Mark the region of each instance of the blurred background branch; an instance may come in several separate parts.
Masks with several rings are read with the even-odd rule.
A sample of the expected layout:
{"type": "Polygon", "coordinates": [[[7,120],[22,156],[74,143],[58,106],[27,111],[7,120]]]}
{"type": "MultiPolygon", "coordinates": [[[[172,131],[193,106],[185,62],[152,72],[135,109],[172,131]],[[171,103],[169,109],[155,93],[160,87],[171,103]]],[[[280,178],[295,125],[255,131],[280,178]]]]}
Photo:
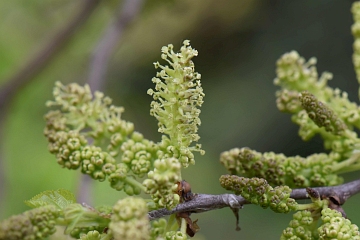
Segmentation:
{"type": "MultiPolygon", "coordinates": [[[[109,62],[120,42],[123,33],[130,23],[135,20],[140,10],[144,0],[126,0],[120,2],[114,15],[113,19],[106,28],[103,34],[94,50],[90,61],[88,78],[87,82],[92,90],[93,91],[103,91],[106,84],[106,74],[109,62]]],[[[79,184],[77,192],[77,198],[79,202],[86,202],[92,205],[91,198],[92,200],[91,187],[93,180],[87,175],[82,175],[79,184]]]]}
{"type": "Polygon", "coordinates": [[[93,55],[90,62],[88,83],[93,91],[102,91],[106,80],[106,73],[111,56],[116,52],[115,48],[119,45],[119,42],[126,27],[135,19],[139,12],[143,3],[143,0],[126,0],[122,2],[121,1],[116,12],[113,20],[106,28],[103,35],[97,44],[94,50],[93,55]]]}

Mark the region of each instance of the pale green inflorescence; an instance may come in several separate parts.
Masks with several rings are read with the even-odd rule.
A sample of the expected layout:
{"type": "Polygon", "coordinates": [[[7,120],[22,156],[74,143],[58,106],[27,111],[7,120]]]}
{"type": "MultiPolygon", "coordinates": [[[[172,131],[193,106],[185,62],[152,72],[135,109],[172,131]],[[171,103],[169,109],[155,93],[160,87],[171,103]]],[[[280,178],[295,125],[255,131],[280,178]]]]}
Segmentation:
{"type": "Polygon", "coordinates": [[[118,201],[113,207],[113,213],[111,217],[111,223],[109,224],[109,228],[115,240],[129,239],[136,240],[145,240],[150,239],[150,225],[148,217],[148,209],[144,200],[140,198],[132,197],[128,197],[118,201]]]}
{"type": "Polygon", "coordinates": [[[254,204],[259,205],[264,208],[270,207],[274,212],[283,213],[288,213],[286,212],[297,210],[297,203],[294,199],[290,198],[290,194],[292,190],[287,186],[279,186],[274,188],[269,185],[265,179],[259,178],[246,178],[233,175],[224,175],[220,177],[220,183],[223,188],[233,191],[235,194],[240,195],[250,202],[254,204]]]}
{"type": "Polygon", "coordinates": [[[293,51],[283,55],[277,62],[276,77],[273,83],[282,88],[276,92],[277,106],[280,111],[292,114],[292,121],[299,125],[299,134],[304,141],[309,140],[318,133],[323,139],[325,148],[331,151],[327,154],[325,153],[313,154],[305,158],[298,156],[288,157],[282,154],[276,154],[272,152],[262,153],[246,148],[236,148],[222,153],[220,157],[221,162],[231,174],[236,174],[248,177],[258,177],[265,178],[271,185],[286,185],[293,187],[336,185],[342,183],[342,178],[337,175],[346,172],[360,170],[360,140],[353,128],[360,128],[360,109],[357,104],[349,101],[347,93],[327,86],[327,82],[332,78],[332,74],[324,73],[319,77],[316,67],[316,59],[312,58],[306,62],[297,52],[293,51]]]}
{"type": "Polygon", "coordinates": [[[101,235],[98,231],[94,230],[93,231],[89,231],[89,232],[85,234],[81,234],[79,240],[101,240],[101,235]]]}
{"type": "Polygon", "coordinates": [[[320,134],[324,140],[325,147],[340,155],[340,157],[349,157],[354,149],[354,145],[360,142],[355,132],[352,131],[354,127],[360,128],[360,108],[354,103],[349,101],[348,96],[346,92],[342,92],[338,89],[333,89],[327,86],[327,82],[332,78],[332,74],[328,73],[323,73],[319,79],[316,67],[316,59],[312,58],[307,63],[297,52],[293,51],[283,55],[277,62],[277,77],[274,81],[274,84],[280,86],[281,90],[277,91],[277,105],[280,111],[287,112],[293,114],[292,121],[300,126],[299,135],[305,140],[309,140],[316,134],[320,134]],[[344,140],[349,140],[344,146],[344,140]],[[339,147],[340,141],[342,146],[339,147]]]}
{"type": "Polygon", "coordinates": [[[148,172],[152,161],[151,156],[155,155],[156,149],[155,144],[150,141],[143,139],[142,135],[134,131],[134,125],[121,119],[121,115],[124,110],[122,107],[117,107],[111,104],[112,100],[99,92],[95,92],[94,97],[87,84],[83,87],[73,83],[66,86],[57,81],[53,92],[54,96],[54,100],[47,103],[49,107],[53,106],[59,108],[58,110],[51,110],[45,115],[46,125],[44,133],[48,140],[49,144],[49,151],[56,156],[58,163],[63,167],[70,169],[76,169],[80,168],[82,173],[87,174],[96,180],[103,181],[107,178],[110,182],[111,186],[117,190],[124,190],[128,195],[139,194],[141,190],[142,185],[134,180],[135,176],[142,177],[148,172]],[[124,158],[124,162],[118,163],[115,158],[124,158]],[[143,153],[144,149],[149,152],[143,153]]]}
{"type": "Polygon", "coordinates": [[[156,77],[151,80],[155,83],[155,89],[148,89],[148,94],[152,96],[154,100],[151,104],[150,114],[158,120],[159,132],[164,134],[160,143],[158,143],[157,159],[154,163],[154,169],[148,173],[148,178],[143,183],[156,204],[160,207],[172,208],[179,203],[179,197],[176,193],[177,182],[181,180],[181,167],[187,167],[191,164],[195,163],[193,151],[197,151],[204,154],[200,144],[190,145],[198,140],[200,136],[196,133],[201,122],[199,118],[200,111],[199,107],[203,104],[204,95],[200,80],[201,77],[199,73],[195,72],[194,65],[191,59],[199,54],[197,51],[191,47],[189,41],[185,40],[179,52],[175,53],[173,50],[173,45],[169,45],[162,48],[162,58],[170,64],[163,66],[157,62],[153,65],[160,70],[156,77]]]}
{"type": "Polygon", "coordinates": [[[150,113],[159,121],[159,132],[163,133],[162,139],[158,144],[146,139],[141,134],[135,131],[133,124],[120,118],[125,109],[111,105],[112,100],[99,92],[92,94],[88,85],[83,87],[76,84],[63,85],[57,81],[53,92],[54,100],[47,103],[49,107],[58,107],[44,116],[47,124],[44,132],[49,142],[49,149],[57,158],[58,163],[63,167],[70,169],[81,169],[82,173],[87,174],[100,181],[108,180],[113,188],[117,190],[123,190],[129,195],[139,194],[143,190],[151,194],[157,206],[170,208],[179,203],[179,196],[175,193],[176,183],[181,180],[181,167],[186,167],[194,163],[194,152],[204,153],[200,144],[191,145],[199,139],[197,131],[201,122],[199,118],[200,112],[199,108],[202,104],[204,95],[200,81],[201,75],[194,71],[194,64],[191,59],[198,54],[186,40],[178,53],[174,53],[172,44],[162,48],[162,59],[166,60],[170,66],[165,66],[155,63],[155,67],[161,69],[153,80],[156,85],[154,90],[149,89],[147,93],[153,96],[150,113]],[[142,178],[148,176],[142,184],[138,182],[138,178],[142,178]]]}
{"type": "Polygon", "coordinates": [[[201,123],[199,116],[201,111],[197,108],[203,104],[204,95],[200,80],[202,76],[195,71],[194,64],[191,59],[199,54],[198,52],[190,46],[190,42],[186,39],[181,48],[179,53],[175,53],[171,44],[162,48],[162,59],[168,62],[170,66],[167,65],[163,66],[158,62],[154,63],[155,67],[161,69],[152,80],[156,85],[154,89],[149,89],[147,93],[153,97],[154,101],[152,101],[150,114],[158,120],[159,132],[164,134],[160,147],[164,154],[163,158],[174,157],[178,159],[184,167],[195,163],[193,151],[199,151],[202,155],[205,151],[201,150],[201,145],[190,146],[192,142],[197,142],[200,138],[197,133],[198,127],[201,123]]]}
{"type": "Polygon", "coordinates": [[[220,160],[228,170],[232,174],[242,175],[248,177],[258,177],[266,179],[272,186],[287,185],[290,187],[305,187],[312,186],[335,185],[342,183],[343,179],[336,174],[338,170],[338,164],[325,153],[315,154],[309,156],[305,158],[299,156],[287,157],[283,154],[276,154],[272,152],[262,153],[247,148],[235,149],[221,153],[220,160]]]}
{"type": "Polygon", "coordinates": [[[299,205],[299,209],[306,208],[306,210],[299,211],[293,214],[293,218],[290,222],[288,227],[284,230],[281,236],[280,240],[289,240],[302,239],[309,240],[313,239],[326,240],[334,239],[339,240],[353,239],[352,240],[360,239],[360,234],[357,226],[353,224],[347,219],[343,217],[341,213],[336,210],[329,208],[329,200],[321,200],[320,196],[316,192],[312,192],[317,196],[311,196],[313,203],[309,204],[299,205]],[[318,226],[320,221],[320,227],[318,226]]]}
{"type": "Polygon", "coordinates": [[[296,240],[310,240],[314,239],[314,235],[313,232],[316,227],[317,222],[312,218],[311,212],[307,210],[302,210],[304,211],[299,211],[294,214],[293,213],[293,218],[290,222],[288,227],[284,230],[280,238],[280,240],[289,240],[287,239],[296,240]]]}
{"type": "Polygon", "coordinates": [[[169,240],[186,240],[188,239],[186,234],[180,231],[171,231],[166,233],[166,238],[164,239],[169,240]]]}
{"type": "Polygon", "coordinates": [[[341,213],[335,210],[328,208],[326,208],[321,211],[321,218],[323,223],[318,229],[319,240],[328,240],[332,239],[343,240],[360,240],[360,235],[358,227],[354,224],[352,224],[350,220],[343,217],[341,213]]]}
{"type": "Polygon", "coordinates": [[[55,233],[56,229],[55,227],[57,218],[59,217],[60,213],[59,209],[54,206],[49,205],[37,208],[30,210],[18,215],[15,215],[7,219],[0,222],[0,240],[30,240],[43,239],[55,233]]]}
{"type": "Polygon", "coordinates": [[[179,195],[175,193],[177,188],[177,182],[181,180],[180,177],[181,165],[176,158],[167,158],[163,159],[159,159],[154,162],[155,170],[148,173],[148,178],[143,183],[147,190],[147,193],[151,194],[152,198],[157,205],[161,207],[165,207],[170,208],[174,207],[178,204],[180,200],[179,195]]]}

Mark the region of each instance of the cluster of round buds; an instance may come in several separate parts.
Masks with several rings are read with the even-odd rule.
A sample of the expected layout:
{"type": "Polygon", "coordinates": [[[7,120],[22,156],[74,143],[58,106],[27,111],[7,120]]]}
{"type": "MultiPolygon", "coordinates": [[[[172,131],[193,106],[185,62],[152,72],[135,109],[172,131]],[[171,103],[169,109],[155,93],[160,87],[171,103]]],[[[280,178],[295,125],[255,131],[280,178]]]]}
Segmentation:
{"type": "MultiPolygon", "coordinates": [[[[292,121],[300,126],[299,133],[303,140],[307,141],[315,135],[319,133],[324,140],[324,144],[326,148],[331,150],[337,154],[338,160],[342,160],[350,157],[352,151],[360,144],[356,133],[352,131],[353,127],[360,128],[360,107],[355,103],[350,101],[346,92],[342,92],[338,89],[333,89],[327,86],[327,82],[333,77],[330,73],[324,73],[319,78],[316,68],[316,59],[312,58],[307,63],[297,52],[293,51],[283,55],[277,62],[277,77],[273,82],[282,88],[277,92],[277,105],[280,111],[287,112],[293,114],[292,121]]],[[[357,37],[360,29],[358,14],[356,10],[360,8],[355,3],[353,7],[355,22],[353,29],[353,33],[356,39],[354,46],[355,49],[360,49],[360,41],[357,37]]],[[[355,50],[354,59],[354,65],[357,66],[360,62],[360,56],[355,50]]],[[[357,72],[360,73],[360,68],[355,67],[357,72]]]]}
{"type": "Polygon", "coordinates": [[[159,132],[168,136],[170,144],[164,144],[166,148],[161,150],[170,155],[167,157],[177,157],[185,168],[190,164],[194,164],[194,158],[191,151],[199,151],[202,155],[204,152],[199,145],[195,147],[190,146],[192,142],[198,141],[200,137],[197,133],[198,127],[201,123],[199,116],[200,112],[199,108],[203,103],[203,99],[204,95],[200,80],[202,76],[194,70],[194,64],[191,60],[193,57],[199,55],[197,51],[191,48],[189,40],[185,40],[178,54],[173,51],[173,45],[169,45],[162,48],[162,59],[168,62],[170,66],[167,65],[163,66],[158,62],[154,63],[155,67],[161,69],[152,80],[155,85],[155,89],[149,89],[147,93],[153,97],[154,101],[152,101],[150,114],[158,120],[159,132]]]}
{"type": "Polygon", "coordinates": [[[104,181],[106,178],[106,166],[115,164],[115,160],[109,153],[102,151],[103,150],[99,147],[87,145],[89,144],[83,135],[76,131],[60,131],[53,135],[52,142],[49,143],[49,148],[52,153],[56,155],[57,161],[60,165],[69,169],[77,169],[80,167],[82,172],[100,181],[104,181]]]}
{"type": "Polygon", "coordinates": [[[341,213],[334,209],[326,208],[321,211],[321,218],[323,223],[318,229],[319,239],[324,240],[330,239],[345,240],[360,240],[360,233],[358,227],[354,224],[352,224],[350,220],[343,217],[341,213]]]}
{"type": "Polygon", "coordinates": [[[239,156],[241,149],[237,148],[233,148],[228,151],[225,151],[220,154],[220,161],[223,166],[228,170],[230,174],[235,175],[236,175],[243,172],[242,171],[241,163],[238,156],[239,156]]]}
{"type": "Polygon", "coordinates": [[[304,91],[308,91],[312,93],[317,95],[321,100],[326,100],[333,95],[333,91],[331,88],[327,87],[327,82],[332,79],[332,74],[326,72],[321,75],[319,79],[318,73],[315,65],[317,61],[315,58],[311,58],[308,62],[295,51],[292,51],[281,56],[277,63],[277,67],[276,72],[278,77],[274,79],[274,84],[279,86],[290,91],[295,91],[299,92],[304,91]]]}
{"type": "Polygon", "coordinates": [[[30,240],[43,239],[55,233],[56,229],[55,227],[56,221],[60,214],[59,210],[54,206],[50,205],[47,206],[36,208],[25,212],[19,215],[15,215],[1,222],[0,223],[0,240],[30,240]]]}
{"type": "MultiPolygon", "coordinates": [[[[124,108],[111,105],[112,100],[108,97],[105,97],[103,93],[97,92],[93,96],[88,85],[82,87],[75,83],[64,86],[59,82],[57,82],[53,92],[55,100],[47,103],[49,107],[54,106],[60,108],[60,110],[53,110],[44,116],[47,124],[44,132],[51,145],[57,140],[55,135],[60,132],[65,132],[74,131],[80,133],[84,138],[93,139],[94,145],[99,142],[106,147],[112,157],[118,156],[120,146],[134,130],[134,124],[121,119],[121,115],[124,111],[124,108]]],[[[52,150],[50,145],[50,152],[52,150]]]]}
{"type": "Polygon", "coordinates": [[[171,231],[166,233],[166,238],[164,239],[169,240],[186,240],[188,239],[186,234],[180,231],[171,231]]]}
{"type": "Polygon", "coordinates": [[[86,138],[76,131],[60,131],[51,135],[51,139],[48,139],[49,143],[48,147],[50,152],[56,156],[58,164],[65,168],[72,169],[78,169],[81,164],[81,155],[80,153],[84,147],[88,144],[86,138]]]}
{"type": "Polygon", "coordinates": [[[122,163],[126,164],[131,171],[137,176],[142,177],[149,172],[152,167],[152,163],[153,159],[156,159],[156,154],[158,147],[154,142],[144,139],[143,135],[135,131],[128,140],[121,145],[122,156],[121,157],[122,163]]]}
{"type": "Polygon", "coordinates": [[[302,110],[301,105],[301,103],[299,99],[299,92],[293,90],[283,89],[276,92],[276,97],[277,97],[276,101],[277,107],[281,112],[292,113],[296,113],[302,110]]]}
{"type": "Polygon", "coordinates": [[[160,219],[152,221],[151,222],[151,239],[162,239],[164,238],[160,238],[165,235],[165,234],[167,223],[166,219],[162,218],[160,218],[160,219]]]}
{"type": "Polygon", "coordinates": [[[294,214],[293,213],[293,218],[290,222],[288,227],[284,230],[280,238],[280,240],[296,239],[300,239],[309,240],[314,239],[312,229],[316,226],[317,222],[313,219],[311,212],[307,210],[302,210],[304,211],[299,211],[294,214]]]}
{"type": "Polygon", "coordinates": [[[131,197],[126,198],[118,201],[113,207],[113,213],[111,217],[111,221],[109,225],[109,229],[110,229],[114,239],[123,239],[142,240],[146,240],[150,238],[150,225],[149,220],[147,215],[148,211],[146,203],[143,199],[139,198],[131,197]]]}
{"type": "Polygon", "coordinates": [[[89,231],[89,232],[85,234],[81,234],[79,240],[101,240],[101,235],[98,231],[94,230],[93,231],[89,231]]]}
{"type": "Polygon", "coordinates": [[[103,182],[108,177],[112,187],[118,190],[124,190],[128,195],[139,194],[142,186],[139,182],[136,182],[133,176],[143,177],[151,169],[153,159],[156,159],[156,152],[158,148],[154,143],[143,138],[141,134],[134,132],[134,125],[121,119],[121,115],[124,110],[122,107],[116,107],[110,103],[113,101],[99,92],[95,92],[93,96],[88,85],[83,87],[76,84],[70,84],[65,86],[57,82],[54,89],[54,95],[55,101],[46,103],[49,106],[55,106],[61,108],[58,110],[50,111],[45,117],[47,124],[45,130],[45,134],[48,139],[50,152],[56,155],[58,163],[62,166],[71,169],[76,169],[80,168],[83,173],[89,175],[93,178],[103,182]],[[123,162],[117,164],[115,159],[121,153],[123,162]],[[105,147],[108,151],[102,151],[105,147]],[[90,145],[91,138],[93,141],[90,145]]]}
{"type": "Polygon", "coordinates": [[[273,211],[282,213],[286,213],[297,209],[297,203],[294,199],[290,198],[290,194],[292,190],[287,186],[279,186],[274,188],[269,185],[265,179],[257,178],[246,178],[233,175],[224,175],[220,177],[220,183],[222,187],[228,190],[234,191],[235,194],[243,196],[245,199],[254,204],[259,205],[264,208],[270,207],[273,211]]]}
{"type": "Polygon", "coordinates": [[[154,165],[154,170],[148,173],[148,178],[142,183],[146,188],[147,193],[151,194],[152,198],[156,204],[160,207],[172,208],[176,206],[179,202],[180,198],[178,194],[176,194],[178,186],[177,183],[180,179],[180,175],[181,165],[176,158],[166,158],[164,159],[159,159],[155,160],[154,165]]]}
{"type": "Polygon", "coordinates": [[[90,227],[77,227],[72,230],[69,234],[72,238],[76,239],[89,240],[95,240],[100,239],[101,235],[100,232],[105,228],[98,228],[94,226],[90,227]]]}
{"type": "Polygon", "coordinates": [[[227,152],[223,152],[220,158],[221,163],[228,169],[231,174],[242,175],[249,177],[257,177],[266,179],[272,186],[285,185],[292,187],[297,187],[320,186],[329,185],[329,186],[341,184],[343,180],[336,173],[338,170],[336,161],[326,154],[314,154],[304,158],[299,156],[287,157],[282,154],[276,154],[272,152],[262,153],[257,152],[248,148],[242,148],[240,149],[233,149],[227,152]]]}

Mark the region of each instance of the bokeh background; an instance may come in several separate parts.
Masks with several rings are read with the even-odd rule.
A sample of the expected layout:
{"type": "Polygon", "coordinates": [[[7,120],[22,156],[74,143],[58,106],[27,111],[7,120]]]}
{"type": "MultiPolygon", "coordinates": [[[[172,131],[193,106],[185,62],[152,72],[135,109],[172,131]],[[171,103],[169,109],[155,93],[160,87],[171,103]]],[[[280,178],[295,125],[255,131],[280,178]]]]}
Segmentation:
{"type": "MultiPolygon", "coordinates": [[[[219,153],[235,147],[249,147],[261,152],[268,151],[303,156],[324,151],[321,139],[316,138],[304,144],[297,135],[298,127],[291,123],[290,116],[277,111],[275,100],[276,87],[272,83],[275,76],[275,62],[285,52],[296,50],[307,59],[313,56],[318,58],[318,72],[331,71],[335,78],[328,85],[347,91],[351,100],[358,103],[358,85],[351,60],[353,39],[350,30],[352,19],[350,9],[352,1],[328,0],[311,1],[259,0],[166,0],[143,1],[139,11],[123,29],[113,48],[102,83],[102,91],[113,99],[115,104],[125,106],[124,118],[135,123],[136,129],[153,141],[160,140],[155,119],[149,115],[150,96],[146,94],[147,89],[152,87],[151,79],[156,73],[152,63],[159,60],[161,46],[171,43],[178,49],[184,39],[189,39],[200,55],[194,60],[197,71],[202,74],[202,83],[206,96],[201,115],[200,142],[206,151],[204,156],[196,155],[196,164],[183,171],[183,176],[192,186],[194,192],[217,194],[227,192],[219,186],[218,178],[227,172],[219,162],[219,153]]],[[[44,121],[43,116],[46,112],[45,102],[50,99],[55,81],[86,83],[93,68],[91,64],[98,44],[104,36],[104,32],[113,21],[126,0],[99,1],[83,24],[69,37],[69,41],[56,51],[45,67],[14,92],[13,97],[2,98],[1,104],[8,107],[0,112],[2,123],[1,131],[0,220],[28,209],[22,202],[42,191],[61,188],[78,192],[80,176],[78,172],[61,169],[57,164],[54,157],[48,153],[46,140],[43,136],[44,121]]],[[[0,4],[0,83],[3,87],[14,79],[25,66],[29,64],[82,9],[85,0],[2,0],[0,4]]],[[[278,214],[252,206],[246,206],[240,213],[241,232],[235,232],[235,218],[228,208],[196,215],[201,230],[194,239],[279,239],[282,230],[288,225],[291,215],[278,214]]],[[[108,183],[93,183],[91,198],[87,201],[94,205],[113,204],[124,195],[111,189],[108,183]]],[[[360,225],[359,195],[348,200],[344,207],[353,223],[360,225]]],[[[357,178],[358,174],[344,176],[347,181],[357,178]]]]}

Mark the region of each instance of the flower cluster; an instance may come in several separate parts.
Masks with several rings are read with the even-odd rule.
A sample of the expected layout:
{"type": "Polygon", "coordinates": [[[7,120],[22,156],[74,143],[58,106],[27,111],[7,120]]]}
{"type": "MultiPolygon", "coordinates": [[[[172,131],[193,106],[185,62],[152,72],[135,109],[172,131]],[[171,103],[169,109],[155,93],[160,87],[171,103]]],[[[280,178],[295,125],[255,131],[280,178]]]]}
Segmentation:
{"type": "Polygon", "coordinates": [[[30,210],[18,215],[15,215],[1,222],[0,223],[0,240],[30,240],[43,239],[51,235],[56,231],[55,224],[60,212],[55,206],[45,206],[43,207],[37,208],[30,210]]]}
{"type": "Polygon", "coordinates": [[[130,197],[118,201],[113,207],[113,213],[111,217],[111,223],[109,224],[109,228],[115,239],[123,239],[144,240],[149,239],[150,235],[150,225],[148,217],[147,218],[148,209],[144,200],[140,198],[130,197]]]}
{"type": "Polygon", "coordinates": [[[248,177],[256,177],[265,178],[271,185],[287,185],[291,187],[298,187],[334,185],[342,183],[343,179],[337,175],[341,173],[355,171],[360,169],[360,141],[354,128],[360,129],[360,107],[355,103],[349,101],[347,93],[327,86],[327,82],[333,77],[331,73],[323,73],[319,78],[316,66],[316,59],[312,58],[307,62],[297,52],[293,51],[283,55],[277,62],[277,76],[273,83],[282,88],[276,92],[278,110],[292,114],[292,121],[299,125],[299,134],[306,142],[318,133],[323,139],[325,148],[331,151],[327,154],[325,153],[313,154],[307,157],[294,156],[288,157],[282,154],[276,154],[272,152],[267,152],[262,154],[247,148],[236,148],[222,153],[220,157],[221,162],[231,174],[236,174],[248,177]]]}
{"type": "Polygon", "coordinates": [[[202,155],[205,151],[201,150],[201,145],[190,146],[192,142],[198,141],[200,137],[197,133],[198,127],[201,123],[199,116],[201,111],[197,108],[203,104],[203,99],[204,95],[200,80],[202,75],[194,71],[194,64],[191,59],[199,54],[197,51],[191,48],[189,40],[185,40],[181,48],[179,53],[175,53],[171,44],[162,48],[162,59],[168,62],[170,66],[167,65],[163,66],[158,62],[154,63],[155,67],[161,69],[152,80],[155,84],[155,90],[149,89],[147,93],[153,97],[154,101],[152,101],[150,114],[158,120],[159,132],[165,134],[160,145],[161,149],[164,153],[164,157],[174,157],[178,159],[184,167],[195,163],[194,158],[193,151],[199,151],[202,155]]]}
{"type": "Polygon", "coordinates": [[[54,100],[47,103],[48,107],[55,107],[59,109],[50,111],[45,115],[46,125],[44,133],[49,143],[49,151],[56,156],[58,162],[62,167],[70,169],[81,169],[81,172],[90,176],[94,179],[101,181],[108,180],[113,188],[117,190],[123,190],[129,195],[139,194],[143,190],[150,194],[158,207],[174,207],[179,201],[178,195],[174,193],[176,183],[181,180],[181,167],[186,167],[195,163],[194,152],[204,153],[200,144],[191,145],[199,140],[198,127],[201,123],[199,116],[200,112],[199,108],[202,104],[204,95],[200,80],[201,75],[194,71],[194,64],[191,59],[199,54],[192,48],[186,39],[179,53],[174,53],[172,44],[162,48],[162,58],[170,64],[163,66],[156,62],[155,67],[160,69],[156,77],[151,80],[155,83],[155,88],[147,91],[153,98],[150,114],[158,120],[159,130],[163,135],[161,141],[157,143],[145,139],[143,135],[135,131],[133,124],[121,119],[124,108],[112,105],[112,100],[99,92],[92,94],[88,85],[83,87],[76,84],[63,85],[57,81],[53,92],[54,100]],[[148,176],[141,185],[138,179],[148,176]]]}
{"type": "Polygon", "coordinates": [[[201,123],[199,118],[200,110],[197,108],[202,106],[204,95],[200,80],[201,75],[195,71],[194,64],[191,59],[199,54],[195,49],[191,48],[189,41],[185,40],[179,52],[175,53],[171,44],[162,48],[162,53],[161,58],[170,64],[163,66],[158,62],[154,63],[155,67],[160,69],[156,77],[151,80],[155,83],[155,89],[148,89],[148,94],[152,96],[154,100],[151,104],[150,114],[158,120],[159,132],[164,134],[160,143],[158,143],[157,158],[154,162],[154,170],[148,172],[148,178],[143,183],[146,188],[146,192],[151,194],[152,198],[159,207],[164,207],[171,208],[179,203],[179,197],[176,193],[176,183],[181,180],[181,166],[186,167],[195,163],[193,151],[204,153],[199,143],[194,146],[190,145],[200,139],[197,133],[198,127],[201,123]]]}
{"type": "Polygon", "coordinates": [[[144,174],[143,165],[150,166],[150,159],[146,159],[147,163],[143,163],[143,156],[137,153],[139,148],[129,147],[135,139],[148,145],[154,146],[150,141],[142,140],[138,133],[134,132],[134,125],[121,119],[121,114],[125,109],[111,105],[111,99],[103,96],[101,92],[95,92],[94,98],[87,84],[83,87],[76,84],[70,84],[65,86],[57,82],[54,89],[54,101],[46,103],[49,106],[54,106],[60,108],[60,110],[52,110],[45,116],[46,126],[44,133],[48,140],[49,144],[49,151],[56,156],[58,163],[63,167],[70,169],[76,169],[80,168],[82,173],[87,174],[96,180],[103,181],[108,177],[112,187],[118,190],[123,190],[130,195],[140,194],[141,184],[135,181],[130,171],[141,178],[144,174]],[[126,150],[126,156],[131,156],[133,153],[133,158],[128,160],[125,165],[121,163],[117,164],[115,158],[126,150]]]}
{"type": "Polygon", "coordinates": [[[228,190],[234,191],[235,194],[243,196],[245,199],[254,204],[259,205],[264,208],[270,207],[273,211],[281,213],[288,213],[286,212],[297,210],[297,203],[294,199],[290,198],[290,194],[292,190],[286,186],[279,186],[274,188],[269,185],[265,179],[259,178],[246,178],[233,175],[224,175],[220,177],[220,183],[222,187],[228,190]]]}
{"type": "Polygon", "coordinates": [[[293,218],[290,222],[288,227],[284,230],[280,238],[280,240],[293,239],[304,239],[309,240],[313,239],[313,231],[316,226],[317,222],[313,219],[311,212],[307,210],[302,210],[304,211],[299,211],[294,214],[293,213],[293,218]]]}
{"type": "Polygon", "coordinates": [[[318,229],[319,239],[323,240],[327,239],[350,240],[360,240],[360,234],[359,230],[357,226],[351,223],[350,219],[345,219],[339,211],[333,210],[329,208],[326,208],[321,211],[321,218],[323,223],[318,229]]]}
{"type": "Polygon", "coordinates": [[[220,158],[222,163],[228,170],[232,174],[243,175],[247,177],[257,177],[266,179],[272,186],[287,185],[290,187],[299,187],[318,186],[329,185],[329,186],[341,184],[343,179],[336,174],[336,173],[342,169],[337,162],[328,155],[324,153],[310,155],[306,158],[300,157],[301,156],[287,157],[282,154],[276,154],[272,152],[263,153],[263,154],[248,148],[236,148],[229,151],[223,152],[220,158]]]}
{"type": "Polygon", "coordinates": [[[81,234],[79,239],[82,240],[101,240],[101,235],[98,231],[94,230],[93,231],[89,231],[89,232],[85,234],[81,234]]]}
{"type": "Polygon", "coordinates": [[[317,59],[313,58],[306,62],[297,52],[293,51],[283,55],[277,62],[277,77],[273,82],[282,88],[276,93],[277,99],[277,105],[280,111],[287,112],[292,114],[292,121],[300,126],[299,135],[305,140],[309,140],[316,134],[320,134],[324,141],[325,147],[338,154],[343,159],[349,157],[354,149],[359,146],[359,140],[356,133],[352,131],[354,127],[360,128],[360,109],[357,104],[349,101],[347,93],[327,86],[327,82],[332,78],[332,74],[324,72],[319,79],[315,64],[317,59]],[[342,142],[342,147],[338,148],[339,142],[342,142]],[[351,140],[345,143],[343,142],[347,139],[351,140]]]}
{"type": "Polygon", "coordinates": [[[283,232],[280,239],[282,240],[295,239],[311,239],[328,240],[332,239],[343,240],[353,240],[360,239],[360,235],[358,227],[350,222],[350,220],[343,217],[341,213],[327,207],[325,207],[320,211],[321,221],[320,227],[318,227],[319,217],[311,211],[307,210],[299,211],[295,213],[287,228],[283,232]]]}
{"type": "Polygon", "coordinates": [[[143,183],[146,188],[148,193],[152,195],[152,198],[157,205],[161,207],[173,208],[180,202],[180,198],[178,194],[176,194],[177,186],[176,182],[180,181],[180,175],[181,165],[176,158],[166,158],[164,159],[159,159],[155,161],[154,166],[155,167],[154,171],[150,171],[148,174],[148,178],[143,183]]]}
{"type": "Polygon", "coordinates": [[[166,233],[166,238],[164,239],[169,240],[186,240],[188,239],[186,234],[180,231],[171,231],[166,233]]]}

